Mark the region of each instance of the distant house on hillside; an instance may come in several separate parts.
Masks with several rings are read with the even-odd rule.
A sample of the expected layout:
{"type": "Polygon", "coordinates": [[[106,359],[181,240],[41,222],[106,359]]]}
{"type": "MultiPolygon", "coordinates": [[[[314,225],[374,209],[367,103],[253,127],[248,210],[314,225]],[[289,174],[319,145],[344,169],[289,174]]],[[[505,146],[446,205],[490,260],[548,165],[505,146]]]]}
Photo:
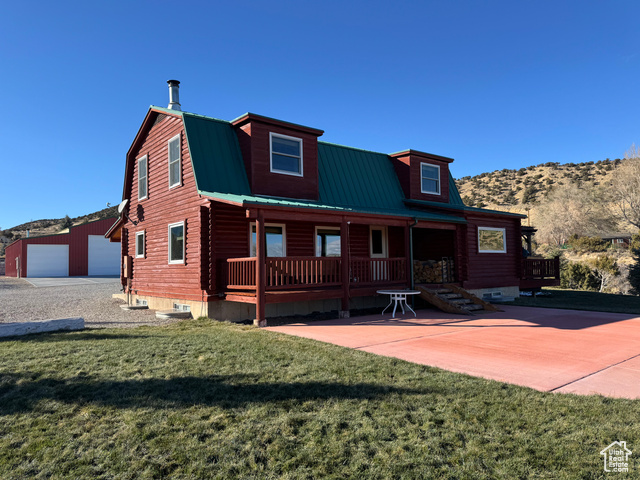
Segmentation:
{"type": "Polygon", "coordinates": [[[607,235],[601,236],[602,240],[606,241],[610,243],[614,246],[624,248],[629,248],[632,236],[632,235],[624,233],[613,233],[607,235]]]}
{"type": "Polygon", "coordinates": [[[234,320],[250,318],[264,326],[266,317],[336,310],[347,316],[350,309],[374,305],[377,289],[406,288],[421,283],[435,285],[454,283],[480,296],[487,292],[516,296],[520,289],[556,282],[555,262],[537,259],[535,264],[522,257],[521,215],[464,206],[449,170],[453,159],[410,149],[388,154],[321,142],[322,130],[250,113],[228,121],[181,111],[177,96],[179,81],[170,81],[170,107],[150,107],[127,155],[123,192],[124,210],[106,237],[123,240],[122,284],[134,301],[144,301],[152,308],[190,309],[197,315],[234,320]]]}

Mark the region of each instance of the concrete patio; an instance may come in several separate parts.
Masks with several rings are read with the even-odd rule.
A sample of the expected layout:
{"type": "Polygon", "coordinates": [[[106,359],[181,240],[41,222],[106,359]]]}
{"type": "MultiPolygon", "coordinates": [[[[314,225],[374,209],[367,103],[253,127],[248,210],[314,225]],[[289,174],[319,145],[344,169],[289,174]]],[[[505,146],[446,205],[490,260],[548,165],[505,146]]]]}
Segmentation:
{"type": "Polygon", "coordinates": [[[502,312],[467,317],[428,310],[418,310],[416,319],[411,314],[393,318],[389,315],[378,315],[268,327],[269,330],[304,337],[457,372],[530,387],[541,391],[582,394],[594,394],[635,399],[640,398],[640,315],[634,315],[539,308],[505,306],[502,312]]]}

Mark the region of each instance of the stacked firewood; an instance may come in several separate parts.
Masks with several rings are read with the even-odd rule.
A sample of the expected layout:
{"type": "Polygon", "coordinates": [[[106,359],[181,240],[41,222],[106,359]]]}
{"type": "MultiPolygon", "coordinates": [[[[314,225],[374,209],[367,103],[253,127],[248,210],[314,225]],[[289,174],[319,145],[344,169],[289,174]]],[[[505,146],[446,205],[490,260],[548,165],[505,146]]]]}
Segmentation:
{"type": "Polygon", "coordinates": [[[454,272],[449,272],[449,264],[444,259],[440,261],[432,260],[414,260],[414,283],[439,283],[451,281],[451,274],[454,272]]]}

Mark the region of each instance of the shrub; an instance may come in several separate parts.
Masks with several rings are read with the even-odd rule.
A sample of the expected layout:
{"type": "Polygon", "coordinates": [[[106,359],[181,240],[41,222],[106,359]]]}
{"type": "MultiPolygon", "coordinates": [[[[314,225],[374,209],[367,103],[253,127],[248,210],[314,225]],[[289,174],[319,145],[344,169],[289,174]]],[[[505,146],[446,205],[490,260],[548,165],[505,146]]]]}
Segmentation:
{"type": "Polygon", "coordinates": [[[592,237],[586,236],[581,237],[574,235],[569,238],[568,243],[572,248],[572,249],[578,253],[595,252],[603,252],[607,250],[609,245],[606,241],[600,238],[596,237],[592,237]]]}
{"type": "Polygon", "coordinates": [[[630,248],[630,252],[635,263],[629,266],[628,280],[631,285],[632,289],[632,293],[636,295],[640,295],[640,233],[633,236],[631,241],[630,248]]]}
{"type": "Polygon", "coordinates": [[[577,290],[585,290],[596,291],[600,288],[600,283],[591,269],[587,264],[580,262],[567,262],[563,268],[561,268],[561,287],[577,290]]]}

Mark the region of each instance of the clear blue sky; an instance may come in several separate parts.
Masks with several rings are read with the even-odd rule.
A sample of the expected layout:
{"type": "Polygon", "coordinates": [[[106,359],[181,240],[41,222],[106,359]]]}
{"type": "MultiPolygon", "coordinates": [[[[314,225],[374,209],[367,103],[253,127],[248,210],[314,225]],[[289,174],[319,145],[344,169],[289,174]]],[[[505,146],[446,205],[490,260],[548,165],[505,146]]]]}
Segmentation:
{"type": "Polygon", "coordinates": [[[2,190],[0,205],[0,228],[7,228],[30,220],[82,215],[121,201],[125,155],[150,105],[168,105],[167,79],[181,80],[180,100],[184,110],[229,120],[249,111],[325,130],[322,140],[388,153],[410,148],[456,158],[451,169],[455,177],[552,161],[577,162],[621,157],[632,142],[640,140],[640,26],[640,3],[635,1],[370,1],[203,1],[3,2],[0,35],[1,96],[4,113],[0,119],[2,190]]]}

